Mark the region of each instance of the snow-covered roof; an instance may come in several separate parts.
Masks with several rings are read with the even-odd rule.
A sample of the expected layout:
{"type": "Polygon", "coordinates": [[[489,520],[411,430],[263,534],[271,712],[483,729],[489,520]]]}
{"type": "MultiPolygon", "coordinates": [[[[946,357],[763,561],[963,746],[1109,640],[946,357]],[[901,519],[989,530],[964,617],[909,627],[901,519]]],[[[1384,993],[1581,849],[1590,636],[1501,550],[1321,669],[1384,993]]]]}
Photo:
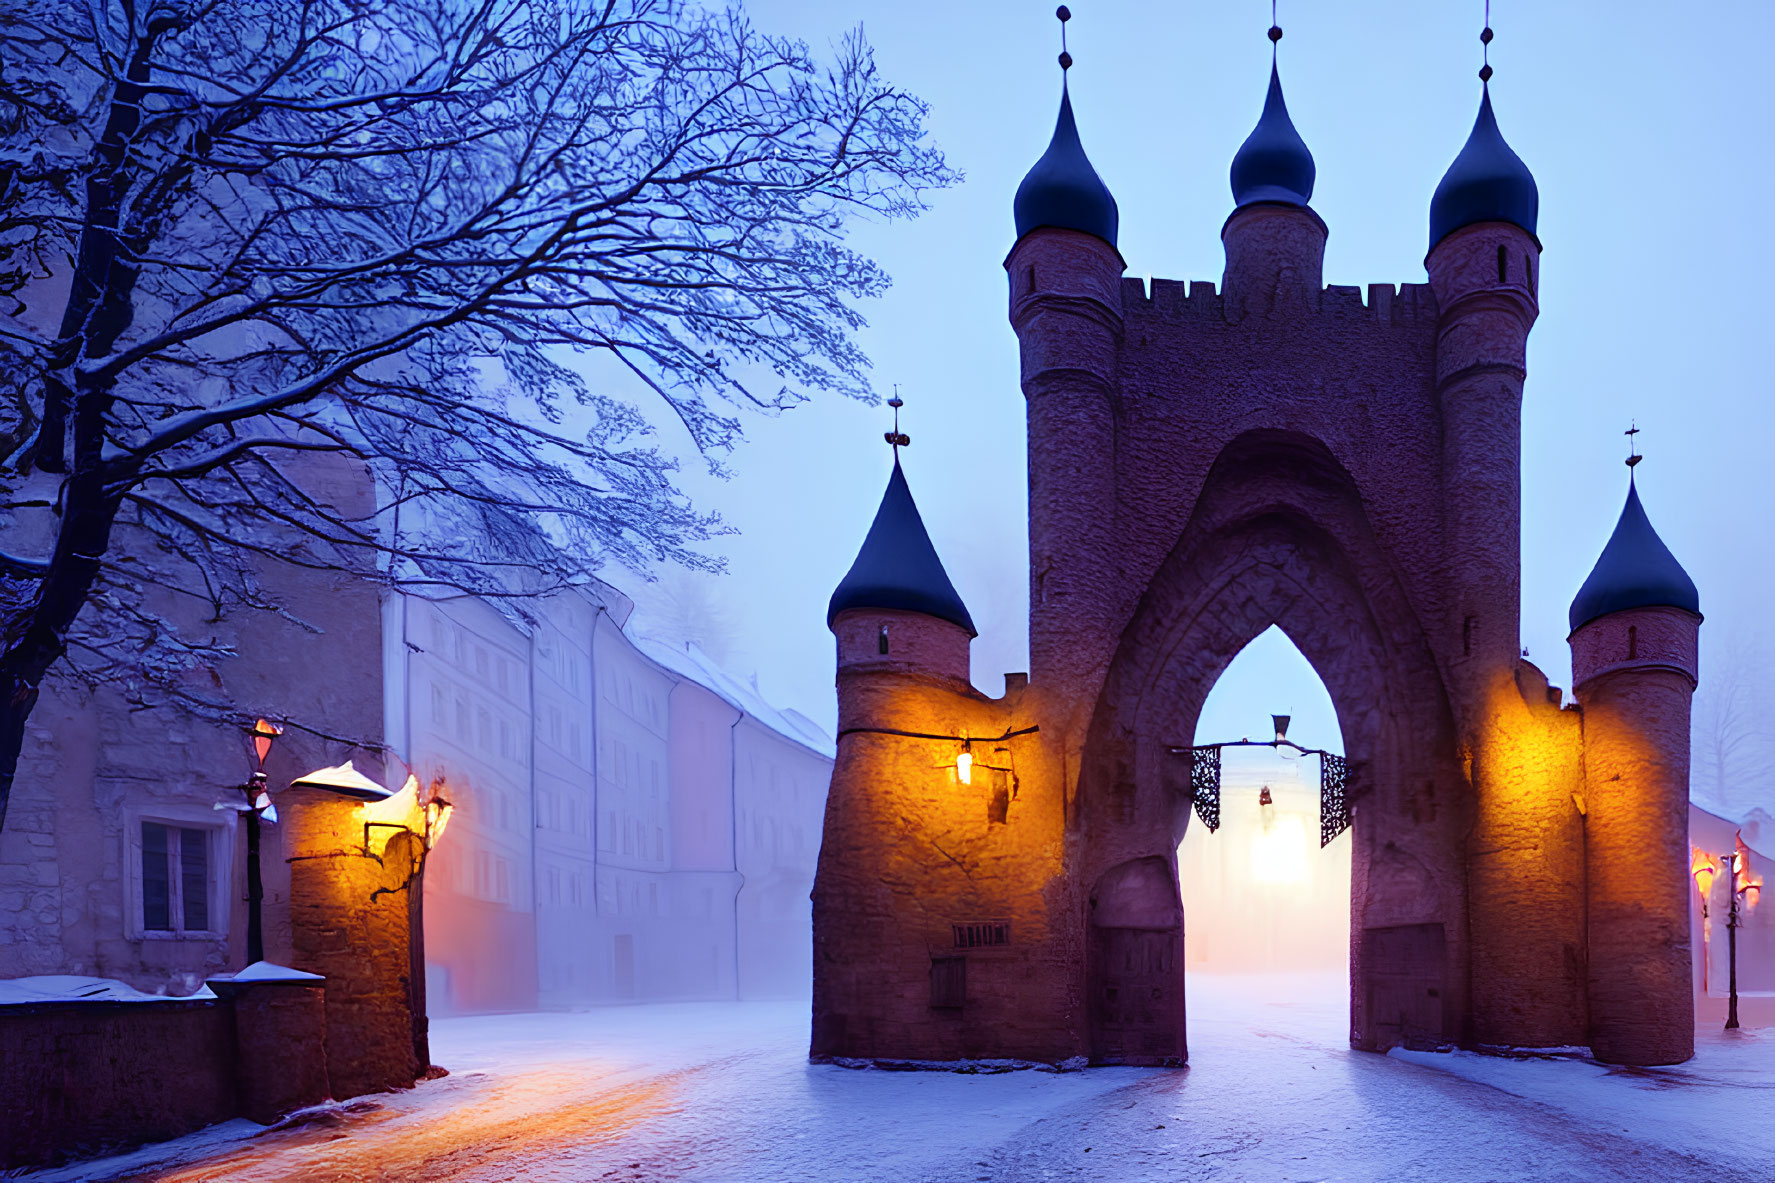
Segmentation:
{"type": "Polygon", "coordinates": [[[42,975],[10,979],[0,979],[0,1005],[24,1005],[58,1002],[142,1002],[215,1000],[216,995],[205,985],[191,995],[177,996],[147,993],[118,980],[78,975],[42,975]]]}
{"type": "MultiPolygon", "coordinates": [[[[1713,812],[1691,801],[1689,820],[1690,842],[1713,854],[1725,854],[1733,852],[1735,839],[1741,840],[1742,824],[1713,812]]],[[[1775,858],[1745,841],[1746,847],[1753,856],[1752,865],[1761,862],[1775,868],[1775,858]]]]}
{"type": "Polygon", "coordinates": [[[835,743],[823,730],[799,712],[777,708],[766,701],[756,688],[729,675],[707,654],[689,641],[679,647],[624,628],[625,636],[642,655],[669,673],[702,686],[770,730],[828,760],[835,759],[835,743]]]}
{"type": "Polygon", "coordinates": [[[211,975],[210,981],[229,981],[239,983],[270,982],[320,982],[325,980],[324,976],[260,960],[233,974],[211,975]]]}

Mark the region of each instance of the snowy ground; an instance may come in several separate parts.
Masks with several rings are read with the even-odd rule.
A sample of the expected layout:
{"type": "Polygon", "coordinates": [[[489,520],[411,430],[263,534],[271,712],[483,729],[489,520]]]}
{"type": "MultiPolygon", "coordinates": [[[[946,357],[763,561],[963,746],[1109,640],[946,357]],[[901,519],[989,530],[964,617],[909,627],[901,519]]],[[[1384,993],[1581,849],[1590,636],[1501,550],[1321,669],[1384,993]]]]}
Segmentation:
{"type": "Polygon", "coordinates": [[[406,1092],[360,1099],[307,1124],[267,1132],[241,1121],[123,1158],[28,1175],[31,1180],[300,1181],[604,1181],[617,1182],[1210,1180],[1214,1181],[1531,1180],[1775,1181],[1775,1030],[1704,1037],[1697,1060],[1674,1070],[1615,1071],[1578,1058],[1510,1060],[1466,1054],[1358,1054],[1346,1046],[1343,982],[1334,976],[1191,976],[1191,1065],[1187,1070],[1101,1069],[1062,1074],[1028,1071],[989,1076],[848,1070],[805,1062],[806,1004],[706,1004],[442,1020],[433,1024],[434,1057],[453,1074],[406,1092]]]}

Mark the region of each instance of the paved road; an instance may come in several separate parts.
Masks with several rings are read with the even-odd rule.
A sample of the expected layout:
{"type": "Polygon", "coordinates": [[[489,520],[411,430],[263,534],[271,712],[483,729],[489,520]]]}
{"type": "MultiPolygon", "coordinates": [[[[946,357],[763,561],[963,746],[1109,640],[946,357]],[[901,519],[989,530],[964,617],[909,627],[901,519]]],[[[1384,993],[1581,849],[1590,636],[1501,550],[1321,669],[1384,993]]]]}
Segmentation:
{"type": "Polygon", "coordinates": [[[453,1075],[406,1092],[359,1100],[314,1122],[230,1142],[186,1143],[182,1163],[93,1165],[69,1178],[246,1183],[258,1180],[666,1183],[874,1180],[942,1181],[1189,1180],[1229,1181],[1504,1180],[1775,1183],[1775,1033],[1712,1049],[1694,1067],[1669,1073],[1613,1073],[1584,1062],[1512,1062],[1473,1057],[1423,1057],[1429,1064],[1352,1052],[1342,1044],[1342,995],[1334,978],[1191,980],[1192,1067],[1183,1071],[1102,1069],[1079,1073],[1018,1072],[991,1076],[846,1070],[805,1064],[806,1005],[699,1005],[439,1021],[435,1053],[453,1075]]]}

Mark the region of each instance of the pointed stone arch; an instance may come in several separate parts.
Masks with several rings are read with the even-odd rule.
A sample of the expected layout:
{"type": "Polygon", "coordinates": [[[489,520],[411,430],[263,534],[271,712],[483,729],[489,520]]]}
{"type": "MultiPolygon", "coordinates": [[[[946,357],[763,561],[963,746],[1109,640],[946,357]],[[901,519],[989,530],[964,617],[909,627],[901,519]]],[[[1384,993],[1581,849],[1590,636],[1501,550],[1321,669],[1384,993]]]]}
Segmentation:
{"type": "MultiPolygon", "coordinates": [[[[1149,584],[1117,648],[1093,714],[1074,805],[1073,874],[1078,882],[1098,884],[1117,867],[1162,859],[1174,884],[1176,849],[1189,822],[1188,757],[1172,750],[1192,744],[1196,718],[1214,682],[1245,644],[1274,624],[1286,634],[1318,673],[1335,705],[1350,766],[1356,819],[1352,860],[1352,1044],[1364,1048],[1455,1042],[1466,1011],[1466,903],[1463,852],[1470,800],[1459,764],[1448,696],[1421,621],[1388,557],[1353,478],[1322,443],[1298,432],[1250,431],[1231,440],[1212,466],[1187,526],[1149,584]]],[[[1094,1046],[1093,1056],[1117,1062],[1166,1062],[1185,1055],[1180,987],[1177,1021],[1156,1039],[1123,1041],[1152,1049],[1136,1055],[1094,1046]]],[[[1095,1032],[1106,1027],[1102,1011],[1124,992],[1101,955],[1087,955],[1084,988],[1095,1032]]],[[[1181,988],[1183,924],[1180,916],[1172,965],[1181,988]]],[[[1088,951],[1106,948],[1094,927],[1084,943],[1088,951]]]]}

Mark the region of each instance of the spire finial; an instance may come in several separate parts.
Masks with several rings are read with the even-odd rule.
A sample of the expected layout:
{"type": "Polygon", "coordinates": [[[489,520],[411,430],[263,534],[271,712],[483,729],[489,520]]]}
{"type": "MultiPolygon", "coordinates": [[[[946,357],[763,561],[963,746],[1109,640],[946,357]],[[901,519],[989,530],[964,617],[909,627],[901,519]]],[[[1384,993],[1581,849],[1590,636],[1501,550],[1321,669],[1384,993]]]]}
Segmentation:
{"type": "Polygon", "coordinates": [[[1639,432],[1635,421],[1630,421],[1630,428],[1623,433],[1628,437],[1631,452],[1624,462],[1629,466],[1631,479],[1631,471],[1644,457],[1637,452],[1636,440],[1634,438],[1639,432]]]}
{"type": "Polygon", "coordinates": [[[1070,10],[1063,4],[1056,9],[1056,16],[1060,24],[1062,48],[1058,58],[1059,63],[1064,73],[1069,70],[1074,61],[1067,49],[1066,32],[1066,24],[1071,18],[1070,10]]]}
{"type": "Polygon", "coordinates": [[[1490,25],[1490,0],[1486,0],[1485,7],[1485,22],[1480,35],[1482,46],[1482,67],[1478,74],[1483,84],[1488,84],[1493,71],[1489,64],[1489,45],[1495,36],[1490,25]]]}
{"type": "Polygon", "coordinates": [[[893,447],[896,466],[898,463],[898,449],[910,445],[910,436],[899,431],[899,410],[904,404],[898,393],[898,387],[895,383],[895,392],[893,397],[888,400],[888,404],[894,411],[894,426],[892,431],[884,434],[884,439],[893,447]]]}
{"type": "Polygon", "coordinates": [[[1278,50],[1278,44],[1283,35],[1283,31],[1279,25],[1277,17],[1277,0],[1272,0],[1272,22],[1267,35],[1272,44],[1272,61],[1275,62],[1278,50]]]}

